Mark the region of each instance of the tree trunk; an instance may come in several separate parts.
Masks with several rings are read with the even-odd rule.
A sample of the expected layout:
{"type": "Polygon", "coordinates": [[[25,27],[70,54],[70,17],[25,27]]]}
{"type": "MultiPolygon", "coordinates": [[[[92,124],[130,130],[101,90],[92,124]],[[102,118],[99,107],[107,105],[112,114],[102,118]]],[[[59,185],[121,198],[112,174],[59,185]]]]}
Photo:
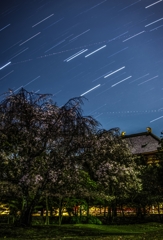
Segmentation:
{"type": "Polygon", "coordinates": [[[113,211],[113,216],[116,217],[117,217],[117,207],[115,206],[114,205],[112,209],[113,211]]]}
{"type": "Polygon", "coordinates": [[[46,216],[45,225],[49,225],[49,218],[48,211],[49,213],[48,200],[48,196],[46,196],[46,216]]]}
{"type": "Polygon", "coordinates": [[[146,208],[147,207],[143,206],[143,215],[146,216],[146,208]]]}
{"type": "Polygon", "coordinates": [[[87,217],[89,217],[89,201],[88,199],[87,206],[87,217]]]}
{"type": "Polygon", "coordinates": [[[121,204],[121,210],[122,216],[124,219],[125,215],[123,207],[123,204],[121,204]]]}
{"type": "Polygon", "coordinates": [[[43,217],[44,213],[44,208],[42,208],[41,211],[40,216],[43,217]]]}
{"type": "Polygon", "coordinates": [[[28,227],[31,226],[32,218],[32,213],[34,206],[33,204],[29,204],[29,202],[28,197],[26,197],[24,196],[22,200],[22,206],[20,218],[15,221],[15,225],[19,225],[23,227],[26,226],[28,227]]]}
{"type": "Polygon", "coordinates": [[[101,214],[101,204],[100,206],[100,216],[101,214]]]}
{"type": "Polygon", "coordinates": [[[62,200],[63,202],[62,198],[59,198],[59,227],[61,225],[62,221],[62,200]]]}
{"type": "MultiPolygon", "coordinates": [[[[22,226],[31,226],[32,220],[32,214],[34,207],[38,202],[47,183],[47,181],[45,181],[40,188],[38,188],[36,193],[35,196],[32,201],[29,200],[31,200],[29,196],[29,192],[28,188],[24,189],[24,196],[22,202],[22,209],[20,218],[19,223],[17,220],[17,224],[21,225],[22,226]]],[[[48,175],[48,172],[45,176],[45,178],[45,180],[47,176],[46,175],[48,175]]]]}
{"type": "Polygon", "coordinates": [[[20,224],[21,226],[25,226],[30,227],[31,226],[32,218],[32,210],[31,206],[25,209],[24,210],[21,215],[20,220],[20,224]]]}
{"type": "Polygon", "coordinates": [[[140,205],[138,205],[137,208],[137,217],[139,217],[139,215],[142,219],[142,210],[140,205]]]}
{"type": "Polygon", "coordinates": [[[158,213],[160,222],[161,222],[161,220],[160,207],[159,202],[157,202],[158,209],[158,213]]]}
{"type": "Polygon", "coordinates": [[[53,208],[51,206],[50,211],[50,217],[54,216],[53,215],[53,208]]]}
{"type": "Polygon", "coordinates": [[[108,206],[108,221],[110,222],[112,219],[112,213],[111,208],[112,207],[108,206]]]}
{"type": "Polygon", "coordinates": [[[117,204],[115,200],[112,205],[112,213],[113,217],[115,217],[116,219],[117,215],[117,204]]]}
{"type": "Polygon", "coordinates": [[[19,224],[21,226],[25,226],[30,227],[32,223],[32,213],[34,209],[34,207],[38,201],[40,199],[34,198],[33,200],[30,204],[29,201],[29,197],[25,197],[23,198],[22,209],[20,218],[17,222],[16,220],[16,224],[19,224]]]}
{"type": "Polygon", "coordinates": [[[106,215],[106,205],[104,205],[104,218],[106,215]]]}
{"type": "Polygon", "coordinates": [[[80,210],[79,208],[80,214],[80,220],[82,216],[82,205],[80,205],[80,210]]]}

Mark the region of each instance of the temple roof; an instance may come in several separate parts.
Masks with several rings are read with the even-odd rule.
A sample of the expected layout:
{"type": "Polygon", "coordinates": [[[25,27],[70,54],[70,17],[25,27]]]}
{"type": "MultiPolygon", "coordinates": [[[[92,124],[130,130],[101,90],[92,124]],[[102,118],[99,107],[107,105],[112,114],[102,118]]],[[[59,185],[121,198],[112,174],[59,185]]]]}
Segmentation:
{"type": "Polygon", "coordinates": [[[135,154],[148,154],[154,152],[156,152],[160,146],[159,143],[160,143],[160,139],[156,136],[150,132],[142,132],[140,133],[128,135],[123,136],[123,137],[127,143],[129,148],[130,148],[132,153],[135,154]]]}

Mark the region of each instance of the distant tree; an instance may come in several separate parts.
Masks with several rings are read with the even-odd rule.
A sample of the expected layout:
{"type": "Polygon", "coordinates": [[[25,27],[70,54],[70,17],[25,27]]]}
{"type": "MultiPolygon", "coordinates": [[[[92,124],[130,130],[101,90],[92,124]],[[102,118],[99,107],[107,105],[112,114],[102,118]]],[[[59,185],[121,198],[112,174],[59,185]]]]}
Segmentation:
{"type": "Polygon", "coordinates": [[[163,192],[162,179],[163,169],[161,165],[157,163],[158,164],[153,164],[155,163],[151,164],[145,165],[141,172],[142,188],[142,190],[138,193],[137,194],[133,201],[133,205],[134,204],[136,208],[137,216],[142,217],[143,217],[148,213],[152,206],[157,206],[159,210],[159,204],[162,202],[163,198],[163,192]]]}
{"type": "Polygon", "coordinates": [[[83,117],[82,114],[81,104],[83,103],[81,97],[77,98],[71,99],[62,107],[60,108],[49,99],[50,96],[45,94],[36,94],[32,92],[29,92],[22,88],[17,94],[13,93],[9,93],[5,99],[0,104],[0,162],[0,166],[1,170],[0,175],[0,182],[6,182],[15,186],[22,198],[22,203],[20,219],[20,224],[27,226],[31,224],[31,215],[34,208],[45,191],[50,182],[57,188],[59,182],[63,180],[62,175],[64,174],[71,179],[71,177],[75,178],[75,172],[77,172],[77,164],[75,156],[77,156],[87,147],[85,140],[91,133],[95,131],[99,124],[92,117],[83,117]]]}
{"type": "Polygon", "coordinates": [[[130,151],[126,144],[121,137],[120,133],[118,128],[117,128],[106,131],[107,130],[101,130],[95,135],[93,147],[88,155],[86,164],[85,165],[86,168],[89,169],[91,175],[93,175],[97,183],[100,188],[105,194],[105,199],[108,206],[112,213],[112,217],[116,216],[118,203],[129,196],[133,198],[134,197],[133,193],[139,192],[141,188],[140,172],[136,162],[137,157],[133,156],[130,151]]]}
{"type": "Polygon", "coordinates": [[[158,148],[158,152],[156,156],[157,157],[156,161],[153,161],[153,163],[149,164],[146,163],[142,157],[140,164],[142,167],[140,172],[140,176],[142,183],[142,188],[141,190],[134,199],[132,203],[136,207],[137,213],[138,216],[143,217],[148,213],[152,206],[157,206],[158,212],[159,214],[160,212],[159,207],[163,200],[163,177],[162,179],[163,173],[163,138],[161,137],[160,143],[160,147],[158,148]]]}

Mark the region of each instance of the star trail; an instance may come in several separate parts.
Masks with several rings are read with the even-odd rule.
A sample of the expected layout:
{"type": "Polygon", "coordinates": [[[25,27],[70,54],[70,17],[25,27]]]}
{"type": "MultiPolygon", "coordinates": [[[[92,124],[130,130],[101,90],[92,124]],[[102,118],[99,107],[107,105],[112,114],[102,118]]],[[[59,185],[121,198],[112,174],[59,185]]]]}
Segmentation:
{"type": "Polygon", "coordinates": [[[163,0],[113,0],[115,1],[107,0],[62,0],[58,1],[46,0],[30,0],[26,1],[18,0],[12,1],[2,1],[0,9],[0,37],[1,41],[0,48],[0,101],[3,97],[3,93],[11,89],[16,93],[23,87],[30,91],[42,93],[51,93],[54,101],[60,106],[67,102],[70,98],[82,96],[89,100],[84,102],[83,111],[83,115],[91,115],[101,123],[103,128],[109,129],[115,127],[119,127],[121,131],[125,131],[128,134],[146,131],[146,127],[151,127],[154,134],[160,136],[163,126],[163,0]]]}

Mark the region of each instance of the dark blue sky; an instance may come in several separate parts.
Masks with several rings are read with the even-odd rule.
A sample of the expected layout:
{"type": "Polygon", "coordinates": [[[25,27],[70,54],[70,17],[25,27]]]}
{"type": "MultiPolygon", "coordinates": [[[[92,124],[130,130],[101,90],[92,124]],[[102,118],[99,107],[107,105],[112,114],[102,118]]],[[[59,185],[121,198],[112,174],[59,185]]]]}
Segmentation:
{"type": "Polygon", "coordinates": [[[0,94],[6,92],[9,88],[17,92],[22,86],[28,90],[40,93],[49,93],[54,94],[53,99],[60,106],[67,102],[70,98],[82,95],[86,97],[89,101],[84,101],[84,115],[91,115],[101,123],[103,128],[109,129],[117,126],[128,134],[145,131],[148,126],[152,128],[154,134],[159,136],[163,128],[163,1],[151,0],[41,0],[1,0],[0,5],[0,38],[1,42],[0,47],[0,94]]]}

